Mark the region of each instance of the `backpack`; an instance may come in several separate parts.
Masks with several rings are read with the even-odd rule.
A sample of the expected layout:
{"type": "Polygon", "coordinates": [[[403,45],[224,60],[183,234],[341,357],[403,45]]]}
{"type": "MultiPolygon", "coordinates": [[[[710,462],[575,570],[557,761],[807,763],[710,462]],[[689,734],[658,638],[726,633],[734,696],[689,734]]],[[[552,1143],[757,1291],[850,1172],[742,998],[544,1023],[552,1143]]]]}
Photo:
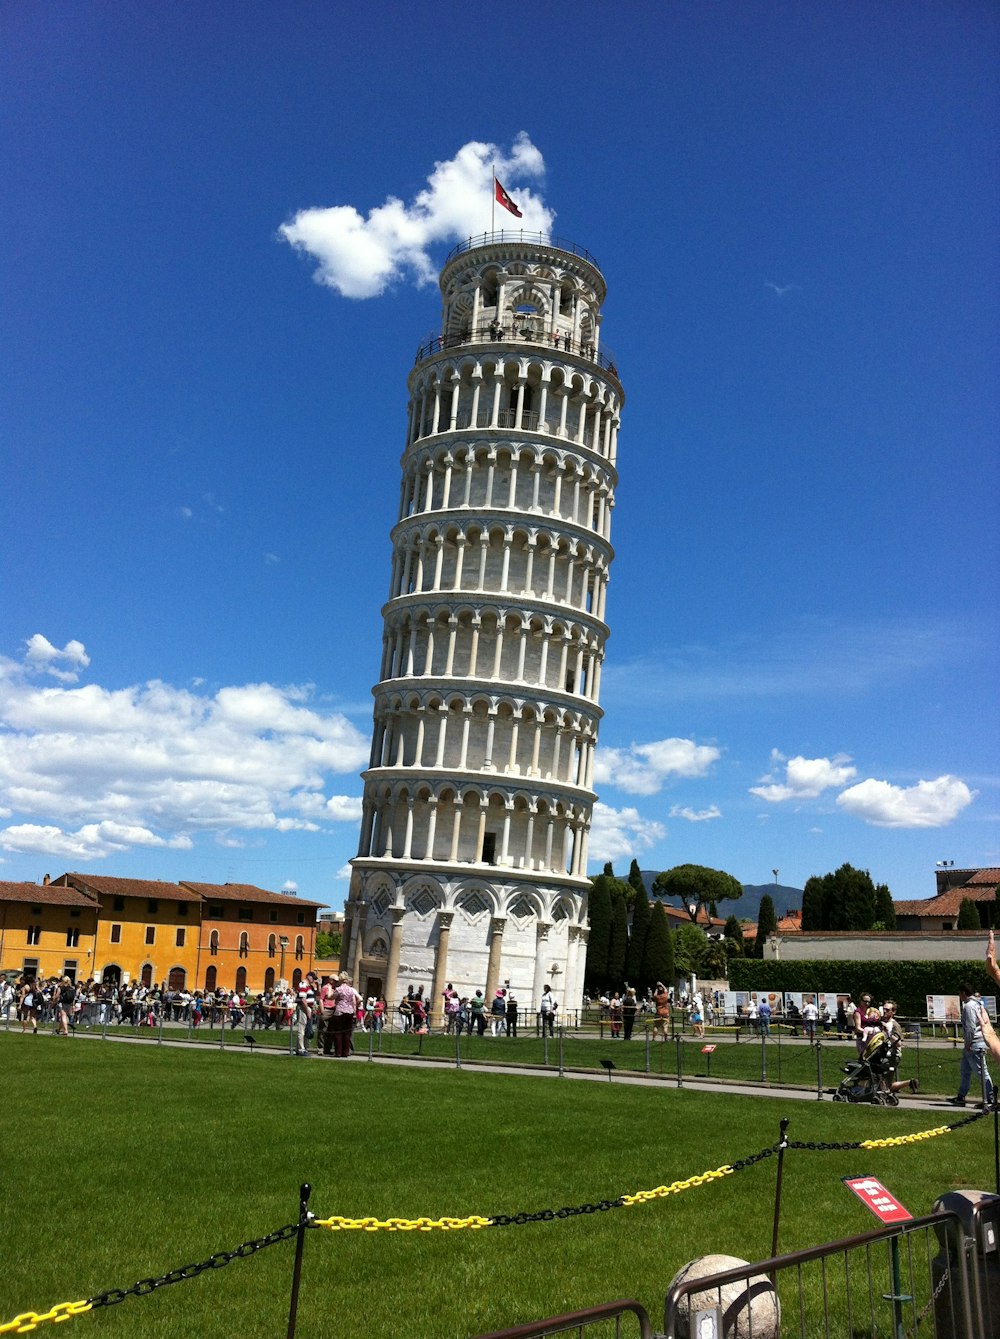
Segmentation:
{"type": "Polygon", "coordinates": [[[75,990],[73,986],[69,985],[63,985],[60,989],[60,1002],[64,1007],[72,1005],[75,999],[75,990]]]}

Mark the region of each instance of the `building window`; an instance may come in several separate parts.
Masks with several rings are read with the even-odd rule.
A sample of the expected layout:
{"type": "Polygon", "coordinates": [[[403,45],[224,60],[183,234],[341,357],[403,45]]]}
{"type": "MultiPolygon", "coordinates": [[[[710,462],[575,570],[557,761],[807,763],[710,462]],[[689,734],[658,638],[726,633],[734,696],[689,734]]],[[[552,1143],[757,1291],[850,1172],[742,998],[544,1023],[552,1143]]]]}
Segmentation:
{"type": "Polygon", "coordinates": [[[300,925],[305,925],[305,912],[298,912],[296,915],[296,923],[300,925]]]}
{"type": "Polygon", "coordinates": [[[32,906],[32,915],[37,916],[42,916],[42,906],[32,906]]]}
{"type": "Polygon", "coordinates": [[[217,955],[219,950],[219,932],[214,930],[210,933],[209,950],[211,955],[217,955]]]}
{"type": "Polygon", "coordinates": [[[110,928],[110,943],[117,944],[121,942],[121,935],[122,927],[120,923],[113,923],[110,928]]]}
{"type": "Polygon", "coordinates": [[[276,954],[276,936],[272,933],[268,938],[268,955],[270,958],[274,958],[276,954]]]}
{"type": "Polygon", "coordinates": [[[224,908],[220,905],[209,905],[209,915],[210,919],[220,919],[224,918],[224,908]]]}
{"type": "Polygon", "coordinates": [[[182,902],[177,904],[177,910],[179,915],[183,917],[187,917],[189,913],[189,904],[182,902]]]}
{"type": "Polygon", "coordinates": [[[298,935],[295,942],[295,958],[301,960],[304,956],[304,936],[298,935]]]}
{"type": "Polygon", "coordinates": [[[112,909],[115,911],[124,911],[125,907],[125,898],[122,896],[115,896],[113,899],[113,905],[112,909]]]}
{"type": "Polygon", "coordinates": [[[29,979],[33,979],[37,977],[39,969],[39,960],[32,958],[23,958],[22,975],[29,979]]]}
{"type": "Polygon", "coordinates": [[[41,925],[29,925],[27,928],[27,936],[26,941],[29,946],[36,946],[40,944],[41,925]]]}
{"type": "Polygon", "coordinates": [[[277,910],[273,909],[269,911],[269,921],[272,923],[277,923],[278,919],[278,914],[277,910]]]}
{"type": "Polygon", "coordinates": [[[175,947],[183,947],[185,943],[186,932],[185,927],[177,927],[176,931],[175,942],[175,947]]]}
{"type": "Polygon", "coordinates": [[[79,943],[80,930],[76,927],[69,927],[66,932],[66,947],[74,948],[78,947],[79,943]]]}
{"type": "Polygon", "coordinates": [[[238,919],[245,922],[252,920],[252,908],[241,906],[238,910],[238,919]]]}
{"type": "Polygon", "coordinates": [[[77,960],[64,960],[63,975],[67,976],[71,981],[76,982],[77,969],[78,965],[77,960]]]}
{"type": "Polygon", "coordinates": [[[155,942],[155,926],[150,925],[146,927],[145,934],[145,945],[153,945],[155,942]]]}
{"type": "Polygon", "coordinates": [[[148,899],[148,914],[153,915],[158,914],[159,908],[158,899],[148,899]]]}
{"type": "Polygon", "coordinates": [[[249,937],[246,931],[240,933],[239,948],[239,956],[243,958],[248,957],[249,947],[249,937]]]}
{"type": "Polygon", "coordinates": [[[81,918],[81,908],[71,908],[69,913],[71,918],[81,918]]]}

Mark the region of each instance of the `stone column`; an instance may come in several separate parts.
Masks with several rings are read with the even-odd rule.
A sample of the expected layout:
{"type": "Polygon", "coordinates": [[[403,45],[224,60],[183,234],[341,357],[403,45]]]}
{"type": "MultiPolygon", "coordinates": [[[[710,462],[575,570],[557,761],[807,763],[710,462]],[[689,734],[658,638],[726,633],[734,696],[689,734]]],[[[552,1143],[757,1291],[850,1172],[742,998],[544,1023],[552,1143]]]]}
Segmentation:
{"type": "Polygon", "coordinates": [[[548,964],[547,960],[549,931],[552,923],[539,920],[536,924],[536,954],[532,992],[532,1025],[535,1022],[544,984],[548,981],[548,964]]]}
{"type": "Polygon", "coordinates": [[[485,992],[486,1009],[488,1010],[495,996],[500,976],[500,971],[503,937],[506,925],[506,917],[493,917],[491,921],[491,934],[485,992]]]}
{"type": "Polygon", "coordinates": [[[351,973],[351,979],[355,989],[360,991],[361,962],[363,954],[364,936],[366,931],[368,907],[369,904],[365,901],[359,900],[356,904],[355,922],[356,930],[352,937],[354,941],[353,945],[352,958],[349,969],[351,973]]]}
{"type": "Polygon", "coordinates": [[[393,1011],[398,1001],[398,975],[402,940],[403,922],[406,909],[394,906],[391,910],[392,922],[388,962],[384,992],[390,1019],[394,1017],[393,1011]]]}
{"type": "Polygon", "coordinates": [[[454,912],[442,910],[438,912],[438,939],[436,948],[432,992],[432,997],[428,1007],[431,1028],[443,1026],[443,991],[448,979],[448,952],[450,933],[454,912]]]}

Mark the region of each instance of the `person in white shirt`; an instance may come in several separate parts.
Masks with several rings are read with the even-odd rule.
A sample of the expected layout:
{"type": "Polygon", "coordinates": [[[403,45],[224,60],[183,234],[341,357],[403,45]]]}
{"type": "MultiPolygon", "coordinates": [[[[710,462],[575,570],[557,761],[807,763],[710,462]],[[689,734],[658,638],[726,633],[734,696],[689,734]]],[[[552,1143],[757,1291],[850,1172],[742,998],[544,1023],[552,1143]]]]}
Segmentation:
{"type": "Polygon", "coordinates": [[[801,1012],[804,1034],[811,1044],[815,1041],[816,1025],[818,1013],[814,998],[810,996],[805,998],[801,1012]]]}
{"type": "Polygon", "coordinates": [[[548,1029],[549,1035],[554,1035],[554,1022],[557,1009],[557,1002],[549,984],[545,984],[539,1007],[540,1029],[543,1036],[548,1029]]]}

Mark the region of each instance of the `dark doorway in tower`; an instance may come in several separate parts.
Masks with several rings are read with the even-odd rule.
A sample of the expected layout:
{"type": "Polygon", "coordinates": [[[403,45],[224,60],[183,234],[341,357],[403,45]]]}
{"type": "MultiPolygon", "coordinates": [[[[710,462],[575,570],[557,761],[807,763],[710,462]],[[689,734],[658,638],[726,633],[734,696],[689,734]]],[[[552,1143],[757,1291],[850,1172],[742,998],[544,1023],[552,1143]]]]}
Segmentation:
{"type": "Polygon", "coordinates": [[[484,834],[482,854],[482,863],[492,864],[496,864],[496,834],[488,832],[484,834]]]}
{"type": "Polygon", "coordinates": [[[383,994],[383,983],[382,978],[369,976],[366,981],[366,996],[372,996],[378,999],[383,994]]]}

